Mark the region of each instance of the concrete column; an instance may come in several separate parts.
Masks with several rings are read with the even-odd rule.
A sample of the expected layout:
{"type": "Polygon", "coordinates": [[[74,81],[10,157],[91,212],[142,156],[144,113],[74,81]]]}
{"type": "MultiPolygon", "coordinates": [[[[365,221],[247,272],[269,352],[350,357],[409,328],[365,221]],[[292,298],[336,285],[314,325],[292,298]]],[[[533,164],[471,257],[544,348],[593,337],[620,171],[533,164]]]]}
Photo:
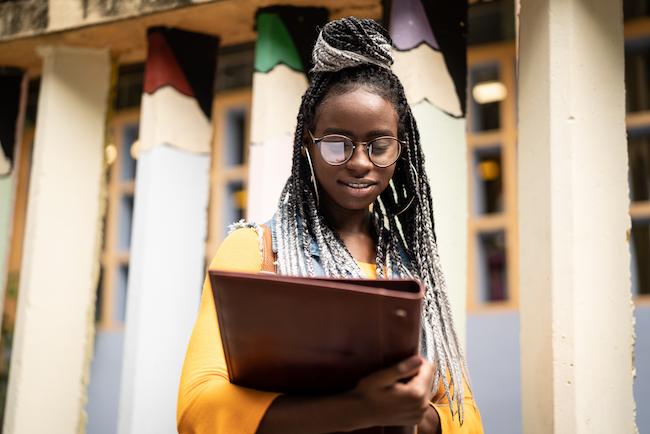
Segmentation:
{"type": "Polygon", "coordinates": [[[521,2],[519,29],[519,187],[521,355],[524,433],[635,433],[632,367],[633,336],[628,243],[629,230],[625,112],[623,21],[621,0],[540,0],[521,2]]]}
{"type": "Polygon", "coordinates": [[[393,54],[395,61],[393,69],[403,83],[408,100],[417,122],[426,159],[426,170],[431,186],[439,252],[446,277],[455,325],[460,341],[464,345],[466,333],[467,252],[468,186],[468,170],[465,126],[466,50],[461,23],[466,21],[466,1],[455,1],[453,7],[448,4],[439,7],[419,0],[392,1],[390,12],[390,31],[394,46],[393,54]]]}
{"type": "Polygon", "coordinates": [[[211,125],[211,112],[218,40],[209,36],[166,28],[153,28],[148,33],[149,44],[141,109],[140,140],[136,180],[123,360],[118,427],[119,434],[175,433],[176,402],[180,375],[185,352],[197,310],[203,278],[209,180],[211,125]]]}
{"type": "Polygon", "coordinates": [[[283,187],[290,174],[297,114],[302,96],[308,86],[306,74],[311,67],[311,45],[317,36],[316,29],[327,21],[328,11],[320,8],[303,8],[284,6],[261,9],[256,16],[257,34],[253,88],[251,142],[249,157],[249,170],[247,216],[248,220],[264,223],[273,215],[283,187]]]}
{"type": "Polygon", "coordinates": [[[4,429],[5,433],[80,432],[85,424],[84,410],[86,385],[94,330],[94,304],[99,268],[99,257],[102,214],[103,157],[107,103],[110,78],[110,61],[108,51],[60,47],[46,47],[39,50],[44,60],[40,91],[23,258],[4,429]]]}

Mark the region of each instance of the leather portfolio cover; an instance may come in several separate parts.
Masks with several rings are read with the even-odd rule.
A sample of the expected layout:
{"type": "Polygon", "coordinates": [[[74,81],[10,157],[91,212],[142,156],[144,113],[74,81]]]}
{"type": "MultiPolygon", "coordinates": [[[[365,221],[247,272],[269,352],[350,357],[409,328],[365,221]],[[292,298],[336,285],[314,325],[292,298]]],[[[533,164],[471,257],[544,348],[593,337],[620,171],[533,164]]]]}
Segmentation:
{"type": "Polygon", "coordinates": [[[286,393],[315,394],[339,392],[353,388],[361,377],[377,370],[391,365],[418,353],[420,337],[420,314],[424,292],[423,287],[416,280],[364,280],[290,277],[267,273],[251,274],[210,270],[209,274],[231,383],[255,389],[286,393]]]}
{"type": "MultiPolygon", "coordinates": [[[[416,280],[370,280],[290,277],[266,273],[252,274],[210,270],[209,273],[230,381],[235,384],[255,389],[285,393],[308,394],[335,393],[353,388],[361,377],[377,370],[390,366],[419,352],[421,311],[424,289],[416,280]]],[[[413,428],[391,427],[378,427],[358,432],[369,433],[393,433],[412,432],[413,428]]]]}

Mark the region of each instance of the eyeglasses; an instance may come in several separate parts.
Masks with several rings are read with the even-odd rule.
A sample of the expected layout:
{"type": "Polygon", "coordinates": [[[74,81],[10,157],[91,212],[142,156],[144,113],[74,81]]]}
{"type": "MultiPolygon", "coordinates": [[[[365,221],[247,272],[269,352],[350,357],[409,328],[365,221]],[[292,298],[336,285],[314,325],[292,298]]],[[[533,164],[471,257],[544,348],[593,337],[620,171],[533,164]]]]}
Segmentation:
{"type": "Polygon", "coordinates": [[[402,142],[396,138],[391,136],[381,136],[369,141],[354,141],[347,136],[336,134],[330,134],[316,139],[309,130],[309,134],[313,142],[319,149],[321,156],[325,162],[331,165],[341,165],[347,162],[352,156],[357,146],[365,146],[367,150],[370,161],[377,167],[384,168],[389,166],[396,162],[400,155],[401,151],[402,142]]]}

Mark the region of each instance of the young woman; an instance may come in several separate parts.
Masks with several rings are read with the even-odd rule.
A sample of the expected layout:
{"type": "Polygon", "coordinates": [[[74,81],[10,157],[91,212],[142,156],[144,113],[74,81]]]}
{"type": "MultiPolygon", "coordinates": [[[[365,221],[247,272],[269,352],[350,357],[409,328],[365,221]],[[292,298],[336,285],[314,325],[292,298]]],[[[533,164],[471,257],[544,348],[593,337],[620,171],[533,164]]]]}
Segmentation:
{"type": "MultiPolygon", "coordinates": [[[[435,241],[431,198],[417,128],[398,78],[391,71],[391,41],[386,31],[373,21],[347,18],[328,23],[322,30],[314,48],[310,86],[303,97],[298,116],[293,155],[292,172],[281,195],[275,217],[267,224],[271,231],[277,273],[291,275],[384,278],[414,276],[426,285],[421,346],[423,354],[367,376],[350,392],[324,397],[307,397],[282,395],[243,388],[229,383],[212,295],[208,284],[204,288],[200,310],[186,356],[178,400],[178,428],[180,433],[257,434],[325,433],[351,431],[374,426],[418,425],[418,433],[482,433],[481,419],[468,387],[467,372],[454,328],[435,241]]],[[[262,268],[261,228],[253,224],[233,231],[221,245],[210,268],[257,272],[262,268]]]]}

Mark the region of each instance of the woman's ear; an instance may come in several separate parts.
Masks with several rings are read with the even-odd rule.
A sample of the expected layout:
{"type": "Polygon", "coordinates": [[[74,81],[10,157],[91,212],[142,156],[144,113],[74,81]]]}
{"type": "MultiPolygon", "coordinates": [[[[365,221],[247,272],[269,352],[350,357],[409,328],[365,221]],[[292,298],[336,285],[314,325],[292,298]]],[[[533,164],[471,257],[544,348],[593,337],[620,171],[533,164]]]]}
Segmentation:
{"type": "Polygon", "coordinates": [[[302,139],[302,145],[300,151],[303,157],[305,156],[308,149],[307,147],[310,142],[311,141],[308,133],[306,129],[303,130],[302,139]]]}

